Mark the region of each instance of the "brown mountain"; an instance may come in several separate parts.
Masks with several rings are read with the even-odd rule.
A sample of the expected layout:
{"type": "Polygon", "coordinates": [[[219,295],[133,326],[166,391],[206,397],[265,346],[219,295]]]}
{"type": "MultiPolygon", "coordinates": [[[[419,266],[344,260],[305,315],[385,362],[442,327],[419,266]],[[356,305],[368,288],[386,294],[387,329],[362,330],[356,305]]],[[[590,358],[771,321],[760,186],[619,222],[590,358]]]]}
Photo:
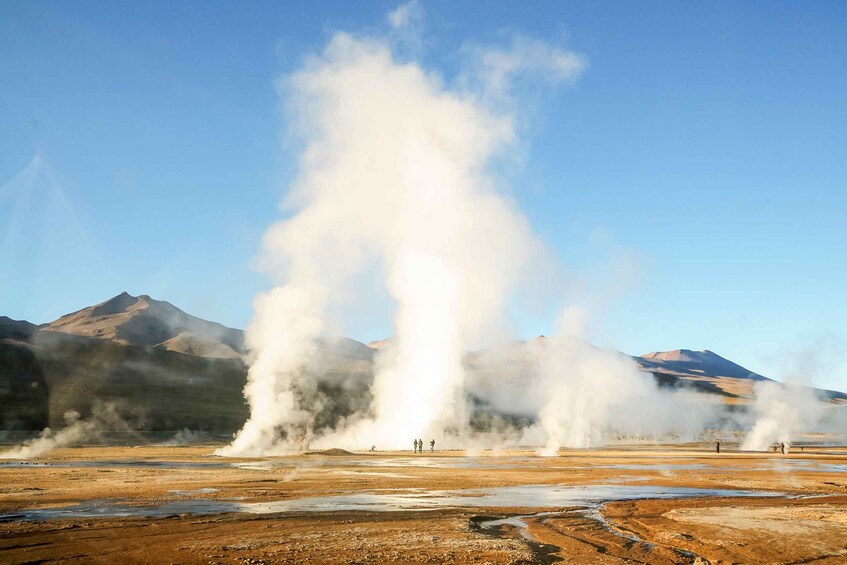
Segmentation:
{"type": "Polygon", "coordinates": [[[678,349],[672,351],[648,353],[639,357],[632,357],[643,371],[652,373],[660,385],[675,388],[690,388],[703,392],[725,396],[724,401],[733,404],[746,404],[752,396],[755,381],[770,380],[722,357],[708,350],[696,351],[685,349],[678,349]]]}
{"type": "Polygon", "coordinates": [[[721,376],[744,379],[761,380],[770,380],[708,350],[696,351],[683,349],[664,352],[652,352],[636,358],[643,367],[661,368],[666,371],[685,375],[696,376],[700,375],[721,376]]]}
{"type": "MultiPolygon", "coordinates": [[[[725,401],[732,404],[743,404],[749,402],[753,395],[753,388],[756,382],[773,380],[749,370],[709,350],[696,351],[685,349],[678,349],[673,351],[653,352],[634,358],[642,370],[652,373],[660,385],[675,387],[688,387],[701,391],[725,396],[725,401]]],[[[839,404],[847,404],[847,394],[835,391],[816,389],[817,395],[839,404]]]]}
{"type": "Polygon", "coordinates": [[[170,303],[153,299],[146,295],[134,297],[124,292],[104,302],[66,315],[40,327],[40,331],[52,331],[109,341],[122,344],[154,348],[213,358],[241,358],[244,351],[244,341],[243,332],[189,315],[170,303]]]}
{"type": "MultiPolygon", "coordinates": [[[[147,431],[172,431],[185,428],[230,434],[240,428],[249,414],[242,394],[248,371],[243,359],[244,332],[191,316],[170,303],[124,292],[106,301],[69,314],[40,326],[3,317],[0,321],[0,430],[37,430],[64,425],[64,414],[72,409],[85,417],[97,402],[113,403],[134,427],[147,431]]],[[[374,349],[349,338],[324,338],[318,342],[318,354],[304,370],[313,377],[321,405],[326,407],[325,423],[367,407],[374,349]]]]}

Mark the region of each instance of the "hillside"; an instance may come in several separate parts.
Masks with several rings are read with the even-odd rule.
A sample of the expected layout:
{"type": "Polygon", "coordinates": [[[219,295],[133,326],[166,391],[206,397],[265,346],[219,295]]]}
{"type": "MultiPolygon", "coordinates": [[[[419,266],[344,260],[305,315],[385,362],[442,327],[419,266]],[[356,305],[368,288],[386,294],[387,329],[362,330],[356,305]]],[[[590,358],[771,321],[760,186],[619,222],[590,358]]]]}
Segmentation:
{"type": "Polygon", "coordinates": [[[0,340],[8,339],[12,340],[23,341],[28,340],[37,329],[37,325],[24,321],[14,320],[5,316],[0,316],[0,340]]]}

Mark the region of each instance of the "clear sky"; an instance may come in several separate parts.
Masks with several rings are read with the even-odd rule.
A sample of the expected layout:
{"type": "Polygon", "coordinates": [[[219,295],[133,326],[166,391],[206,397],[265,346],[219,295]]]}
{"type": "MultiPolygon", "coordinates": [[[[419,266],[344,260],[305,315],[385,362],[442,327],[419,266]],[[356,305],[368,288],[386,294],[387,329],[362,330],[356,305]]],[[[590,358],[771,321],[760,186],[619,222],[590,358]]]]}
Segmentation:
{"type": "MultiPolygon", "coordinates": [[[[493,43],[515,32],[566,47],[584,56],[590,65],[577,82],[534,99],[523,133],[524,159],[511,178],[515,198],[541,237],[553,248],[569,272],[582,274],[608,299],[597,320],[596,341],[635,354],[678,348],[709,349],[766,375],[781,378],[806,371],[818,385],[847,390],[847,35],[847,4],[840,2],[444,2],[426,2],[421,64],[447,76],[456,71],[458,50],[468,41],[493,43]]],[[[263,230],[281,215],[277,207],[294,172],[294,155],[280,140],[285,127],[273,81],[322,47],[335,30],[378,34],[395,2],[54,2],[11,0],[0,5],[0,314],[41,323],[124,291],[169,300],[190,313],[242,328],[249,322],[251,296],[270,284],[251,267],[263,230]]],[[[389,319],[352,322],[346,333],[364,342],[385,336],[389,319]]],[[[532,313],[517,320],[522,337],[552,332],[552,313],[532,313]]]]}

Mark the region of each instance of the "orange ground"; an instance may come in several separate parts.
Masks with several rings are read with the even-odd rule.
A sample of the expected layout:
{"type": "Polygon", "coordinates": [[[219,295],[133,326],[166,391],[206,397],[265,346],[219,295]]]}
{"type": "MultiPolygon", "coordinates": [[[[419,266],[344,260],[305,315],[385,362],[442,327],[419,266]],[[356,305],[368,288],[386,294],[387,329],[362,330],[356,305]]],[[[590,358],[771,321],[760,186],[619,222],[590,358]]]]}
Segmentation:
{"type": "Polygon", "coordinates": [[[562,452],[560,457],[540,458],[529,452],[483,452],[473,459],[457,452],[417,455],[397,452],[335,457],[300,455],[282,458],[226,460],[209,455],[214,447],[149,447],[90,447],[58,450],[39,460],[52,466],[0,465],[0,513],[7,514],[25,509],[62,507],[92,500],[118,500],[127,505],[154,505],[190,499],[233,500],[249,503],[359,493],[436,496],[442,491],[528,485],[651,485],[789,493],[798,497],[655,499],[607,502],[593,514],[577,506],[464,508],[461,504],[431,510],[306,512],[294,511],[275,514],[178,515],[164,518],[76,518],[36,522],[10,521],[0,524],[0,563],[89,562],[114,563],[322,563],[448,562],[509,563],[545,562],[648,563],[847,563],[847,449],[813,450],[788,455],[727,452],[717,455],[704,446],[662,446],[562,452]],[[487,519],[552,512],[523,518],[524,529],[507,524],[495,529],[479,527],[487,519]],[[82,467],[58,466],[73,461],[99,462],[98,466],[82,467]],[[183,462],[184,467],[148,466],[156,461],[183,462]],[[135,461],[147,466],[129,466],[118,461],[135,461]],[[199,462],[220,466],[196,467],[199,462]]]}

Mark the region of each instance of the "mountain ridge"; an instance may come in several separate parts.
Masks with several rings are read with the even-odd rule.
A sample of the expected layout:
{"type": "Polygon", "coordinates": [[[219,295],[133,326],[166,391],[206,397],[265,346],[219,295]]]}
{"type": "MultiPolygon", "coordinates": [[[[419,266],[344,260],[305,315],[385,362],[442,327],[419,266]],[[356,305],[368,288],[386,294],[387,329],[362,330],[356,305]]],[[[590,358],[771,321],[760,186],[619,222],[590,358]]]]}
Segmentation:
{"type": "MultiPolygon", "coordinates": [[[[35,331],[55,332],[143,347],[150,347],[202,357],[223,358],[243,358],[246,353],[243,330],[232,328],[188,314],[170,302],[154,299],[145,293],[134,297],[125,291],[105,301],[64,315],[51,322],[37,325],[0,316],[0,337],[4,337],[4,332],[25,336],[35,331]]],[[[748,379],[753,381],[772,380],[750,370],[707,349],[697,351],[682,348],[674,350],[650,352],[640,356],[629,355],[643,371],[670,375],[686,379],[719,378],[748,379]]],[[[391,336],[365,344],[350,337],[321,338],[321,346],[336,356],[371,362],[376,352],[392,345],[395,338],[391,336]]],[[[540,335],[528,340],[514,340],[512,344],[528,346],[545,343],[547,337],[540,335]]]]}
{"type": "MultiPolygon", "coordinates": [[[[200,429],[231,433],[243,424],[248,412],[242,393],[248,374],[243,331],[189,315],[170,303],[142,295],[136,297],[124,292],[103,302],[70,313],[41,326],[0,316],[0,406],[0,429],[34,429],[62,425],[64,413],[70,410],[88,414],[93,399],[117,403],[130,412],[144,415],[138,426],[146,430],[200,429]]],[[[377,360],[381,350],[392,347],[394,337],[367,344],[345,337],[324,337],[317,340],[317,353],[302,370],[312,377],[323,398],[327,422],[368,408],[377,360]]],[[[681,349],[629,357],[662,388],[687,388],[712,395],[703,401],[745,405],[751,402],[755,383],[767,379],[713,352],[681,349]]],[[[541,336],[527,340],[514,340],[465,354],[464,363],[469,381],[496,390],[499,379],[523,380],[536,368],[540,352],[552,341],[541,336]]],[[[816,393],[835,403],[847,404],[847,394],[820,390],[816,393]]]]}

